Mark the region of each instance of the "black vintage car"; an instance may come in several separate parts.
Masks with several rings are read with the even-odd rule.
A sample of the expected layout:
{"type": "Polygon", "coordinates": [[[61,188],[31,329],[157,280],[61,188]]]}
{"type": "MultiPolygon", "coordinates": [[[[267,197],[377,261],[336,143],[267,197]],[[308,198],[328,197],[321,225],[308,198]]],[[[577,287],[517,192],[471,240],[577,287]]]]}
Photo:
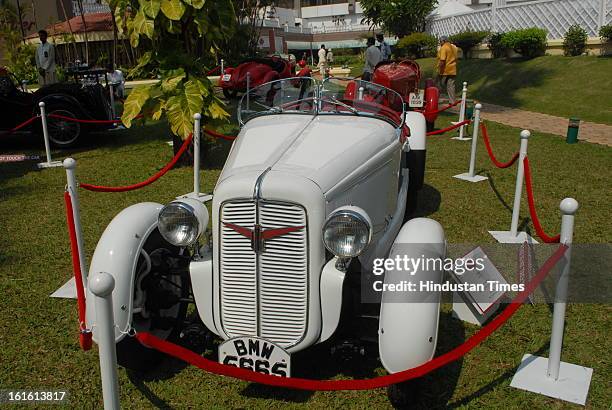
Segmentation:
{"type": "MultiPolygon", "coordinates": [[[[47,115],[54,114],[74,118],[89,120],[112,120],[111,108],[108,95],[103,86],[97,82],[88,83],[78,82],[67,82],[44,86],[32,93],[24,90],[20,87],[18,79],[8,71],[0,67],[0,113],[0,132],[9,130],[40,113],[38,103],[44,101],[47,115]]],[[[50,141],[55,147],[63,148],[75,145],[78,139],[90,132],[104,130],[114,126],[110,124],[101,124],[79,123],[58,118],[48,117],[47,121],[50,141]]],[[[28,131],[42,134],[40,120],[23,129],[28,131]]]]}

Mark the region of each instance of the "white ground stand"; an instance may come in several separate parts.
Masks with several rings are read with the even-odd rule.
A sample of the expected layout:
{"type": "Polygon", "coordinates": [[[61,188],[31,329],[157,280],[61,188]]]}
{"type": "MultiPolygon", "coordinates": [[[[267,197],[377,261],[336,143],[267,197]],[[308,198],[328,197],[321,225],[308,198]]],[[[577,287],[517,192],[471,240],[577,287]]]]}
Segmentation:
{"type": "Polygon", "coordinates": [[[479,131],[480,117],[480,112],[482,108],[482,104],[476,104],[474,112],[474,117],[473,138],[455,138],[464,140],[468,139],[472,140],[470,160],[468,173],[459,174],[452,177],[470,182],[480,182],[488,179],[488,177],[483,176],[475,174],[475,164],[477,144],[478,135],[479,131]]]}
{"type": "Polygon", "coordinates": [[[590,368],[563,362],[560,363],[559,376],[557,380],[547,376],[547,371],[549,364],[549,358],[540,357],[529,354],[525,354],[519,367],[510,384],[512,387],[537,393],[550,397],[559,399],[581,405],[585,405],[593,370],[590,368]]]}
{"type": "Polygon", "coordinates": [[[63,285],[53,293],[49,296],[54,298],[77,299],[75,281],[74,276],[63,285]]]}

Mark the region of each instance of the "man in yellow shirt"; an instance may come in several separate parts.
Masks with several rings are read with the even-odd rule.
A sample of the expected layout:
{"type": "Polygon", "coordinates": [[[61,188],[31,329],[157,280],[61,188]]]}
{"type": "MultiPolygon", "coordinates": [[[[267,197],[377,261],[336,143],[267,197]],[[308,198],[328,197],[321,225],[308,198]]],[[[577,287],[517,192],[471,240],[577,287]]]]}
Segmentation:
{"type": "Polygon", "coordinates": [[[454,103],[456,98],[455,93],[455,81],[457,73],[457,62],[458,48],[448,40],[448,36],[441,36],[440,41],[441,46],[438,51],[437,58],[437,68],[441,88],[446,87],[450,103],[454,103]]]}

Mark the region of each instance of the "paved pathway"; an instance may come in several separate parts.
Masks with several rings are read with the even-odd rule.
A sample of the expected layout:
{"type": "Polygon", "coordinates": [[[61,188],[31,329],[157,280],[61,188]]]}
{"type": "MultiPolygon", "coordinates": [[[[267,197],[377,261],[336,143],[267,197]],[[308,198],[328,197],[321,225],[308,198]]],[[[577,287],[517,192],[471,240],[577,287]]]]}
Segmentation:
{"type": "MultiPolygon", "coordinates": [[[[483,103],[483,108],[481,116],[485,119],[518,128],[533,130],[557,135],[565,137],[567,132],[568,119],[540,113],[505,107],[488,103],[483,103]]],[[[607,125],[589,122],[581,121],[579,133],[579,140],[600,144],[608,146],[612,146],[612,125],[607,125]]]]}

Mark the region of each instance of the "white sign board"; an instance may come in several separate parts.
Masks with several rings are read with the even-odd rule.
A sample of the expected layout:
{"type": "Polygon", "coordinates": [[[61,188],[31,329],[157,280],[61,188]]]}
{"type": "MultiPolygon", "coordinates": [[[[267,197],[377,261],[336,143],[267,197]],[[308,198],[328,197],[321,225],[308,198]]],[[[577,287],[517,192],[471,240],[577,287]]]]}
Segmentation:
{"type": "Polygon", "coordinates": [[[424,90],[420,90],[416,93],[410,93],[409,96],[409,107],[423,107],[424,105],[424,95],[425,91],[424,90]]]}
{"type": "Polygon", "coordinates": [[[470,302],[475,309],[483,316],[492,306],[496,304],[499,300],[506,292],[504,289],[509,285],[492,262],[481,248],[477,247],[462,258],[465,261],[473,260],[471,261],[481,260],[481,264],[472,265],[471,269],[467,269],[468,263],[465,264],[466,268],[462,274],[453,273],[454,278],[459,284],[475,285],[470,288],[477,288],[478,290],[463,292],[466,302],[470,302]]]}

